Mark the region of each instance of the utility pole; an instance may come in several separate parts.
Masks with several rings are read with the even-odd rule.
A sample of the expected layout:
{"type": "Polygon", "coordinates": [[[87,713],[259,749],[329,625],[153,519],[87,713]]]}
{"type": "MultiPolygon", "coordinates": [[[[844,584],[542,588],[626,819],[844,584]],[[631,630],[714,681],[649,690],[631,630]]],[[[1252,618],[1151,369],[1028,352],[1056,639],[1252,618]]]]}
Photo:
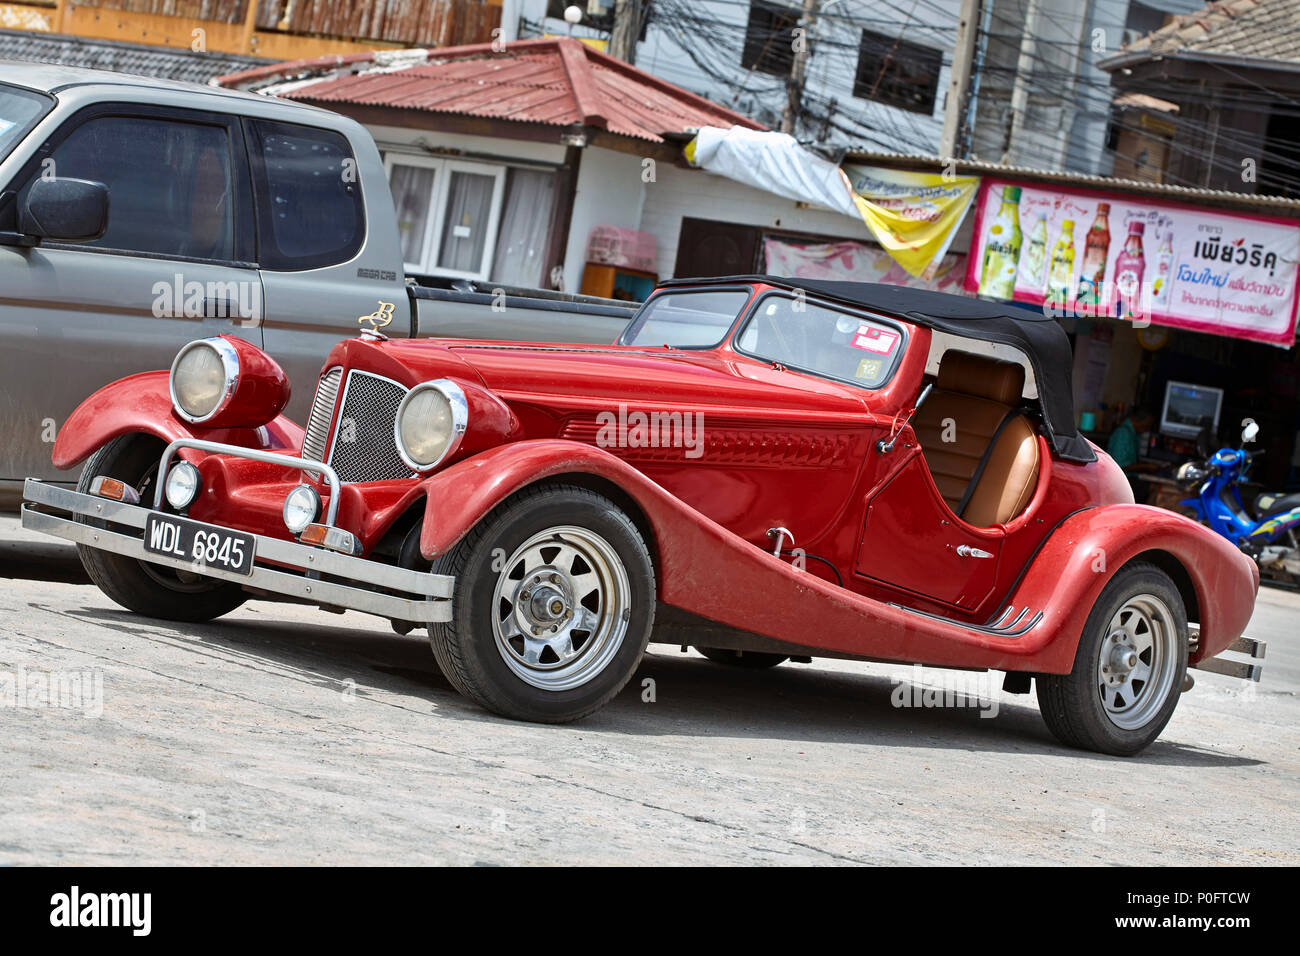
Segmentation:
{"type": "Polygon", "coordinates": [[[804,0],[800,22],[803,32],[794,42],[793,57],[790,74],[787,80],[787,100],[782,116],[780,131],[787,134],[794,135],[797,129],[797,121],[802,109],[802,100],[808,60],[810,56],[811,37],[816,23],[819,0],[804,0]]]}
{"type": "Polygon", "coordinates": [[[641,0],[615,0],[614,19],[608,51],[610,55],[631,64],[635,62],[636,45],[640,34],[641,0]]]}
{"type": "Polygon", "coordinates": [[[955,156],[967,99],[978,31],[981,0],[962,0],[949,86],[945,108],[939,155],[941,159],[960,158],[955,156]]]}
{"type": "Polygon", "coordinates": [[[1025,129],[1029,99],[1029,85],[1036,55],[1036,35],[1041,6],[1040,0],[1029,0],[1025,18],[1010,106],[1011,119],[1001,160],[1004,164],[1011,163],[1016,155],[1016,150],[1025,129]]]}

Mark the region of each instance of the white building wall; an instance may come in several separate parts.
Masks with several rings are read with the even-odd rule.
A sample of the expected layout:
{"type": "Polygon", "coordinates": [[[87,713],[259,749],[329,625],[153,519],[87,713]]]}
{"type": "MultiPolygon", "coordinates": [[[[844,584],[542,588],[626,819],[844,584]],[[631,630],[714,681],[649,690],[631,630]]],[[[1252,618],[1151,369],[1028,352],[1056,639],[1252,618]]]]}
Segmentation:
{"type": "Polygon", "coordinates": [[[874,242],[865,224],[848,216],[819,208],[799,208],[795,202],[701,170],[691,170],[659,163],[655,182],[646,185],[644,206],[639,228],[655,236],[657,252],[657,271],[662,279],[673,275],[682,220],[692,218],[817,234],[835,238],[874,242]]]}
{"type": "Polygon", "coordinates": [[[593,226],[604,225],[632,229],[640,228],[645,187],[642,181],[642,157],[596,147],[584,148],[580,165],[567,246],[564,259],[564,290],[572,292],[580,291],[588,238],[593,226]]]}

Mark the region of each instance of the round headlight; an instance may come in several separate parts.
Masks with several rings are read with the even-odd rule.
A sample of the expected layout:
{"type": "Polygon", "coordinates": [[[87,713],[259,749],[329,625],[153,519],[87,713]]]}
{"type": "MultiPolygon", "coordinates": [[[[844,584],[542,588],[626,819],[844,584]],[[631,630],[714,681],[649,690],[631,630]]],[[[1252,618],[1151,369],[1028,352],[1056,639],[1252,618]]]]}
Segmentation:
{"type": "Polygon", "coordinates": [[[172,508],[179,511],[188,507],[197,497],[201,483],[200,473],[192,463],[182,461],[176,464],[169,472],[164,487],[165,497],[172,508]]]}
{"type": "Polygon", "coordinates": [[[320,515],[321,500],[315,489],[307,485],[298,485],[286,496],[282,511],[284,523],[290,532],[296,535],[300,533],[320,515]]]}
{"type": "Polygon", "coordinates": [[[467,428],[468,414],[468,403],[461,388],[449,379],[440,379],[419,385],[409,391],[399,406],[395,422],[395,437],[398,450],[405,463],[416,471],[427,471],[443,460],[455,450],[467,428]]]}
{"type": "Polygon", "coordinates": [[[209,338],[189,343],[180,350],[172,365],[169,384],[173,405],[178,415],[192,423],[200,423],[213,417],[220,411],[234,391],[239,375],[238,354],[230,344],[221,338],[209,338]]]}

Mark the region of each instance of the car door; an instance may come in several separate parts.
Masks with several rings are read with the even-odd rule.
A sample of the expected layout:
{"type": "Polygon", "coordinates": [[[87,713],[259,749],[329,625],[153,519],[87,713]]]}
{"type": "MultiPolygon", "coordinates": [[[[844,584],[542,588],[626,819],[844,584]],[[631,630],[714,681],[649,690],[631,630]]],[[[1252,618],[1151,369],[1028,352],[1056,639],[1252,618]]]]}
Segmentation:
{"type": "Polygon", "coordinates": [[[77,475],[54,470],[50,452],[59,427],[79,403],[102,385],[136,372],[169,368],[176,351],[190,340],[228,332],[261,346],[262,286],[254,260],[251,190],[242,132],[237,119],[222,114],[133,104],[100,104],[73,115],[42,146],[10,185],[19,207],[32,182],[44,175],[104,182],[110,195],[107,233],[97,240],[73,243],[44,241],[33,247],[0,246],[0,416],[6,440],[0,451],[0,476],[9,486],[27,476],[73,482],[77,475]]]}

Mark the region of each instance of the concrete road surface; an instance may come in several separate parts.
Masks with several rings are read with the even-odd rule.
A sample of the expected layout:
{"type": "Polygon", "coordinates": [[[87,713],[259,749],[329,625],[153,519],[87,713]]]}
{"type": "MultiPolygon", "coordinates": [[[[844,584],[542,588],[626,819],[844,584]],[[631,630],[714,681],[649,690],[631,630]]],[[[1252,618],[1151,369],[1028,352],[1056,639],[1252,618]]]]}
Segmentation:
{"type": "MultiPolygon", "coordinates": [[[[0,520],[0,707],[4,772],[0,774],[0,864],[548,863],[847,864],[861,863],[1300,864],[1300,703],[1300,594],[1264,589],[1249,633],[1270,643],[1262,684],[1200,674],[1161,739],[1141,757],[1126,760],[1067,750],[1054,742],[1039,719],[1035,698],[994,692],[982,707],[900,708],[893,701],[925,702],[911,668],[824,661],[745,673],[656,645],[625,692],[605,710],[577,725],[550,727],[510,722],[485,713],[458,696],[438,671],[423,636],[397,637],[379,620],[256,601],[212,624],[179,626],[129,615],[87,583],[69,547],[25,534],[10,517],[0,520]],[[60,708],[48,704],[50,685],[63,695],[60,708]]],[[[962,674],[928,670],[919,679],[933,691],[962,674]]]]}

